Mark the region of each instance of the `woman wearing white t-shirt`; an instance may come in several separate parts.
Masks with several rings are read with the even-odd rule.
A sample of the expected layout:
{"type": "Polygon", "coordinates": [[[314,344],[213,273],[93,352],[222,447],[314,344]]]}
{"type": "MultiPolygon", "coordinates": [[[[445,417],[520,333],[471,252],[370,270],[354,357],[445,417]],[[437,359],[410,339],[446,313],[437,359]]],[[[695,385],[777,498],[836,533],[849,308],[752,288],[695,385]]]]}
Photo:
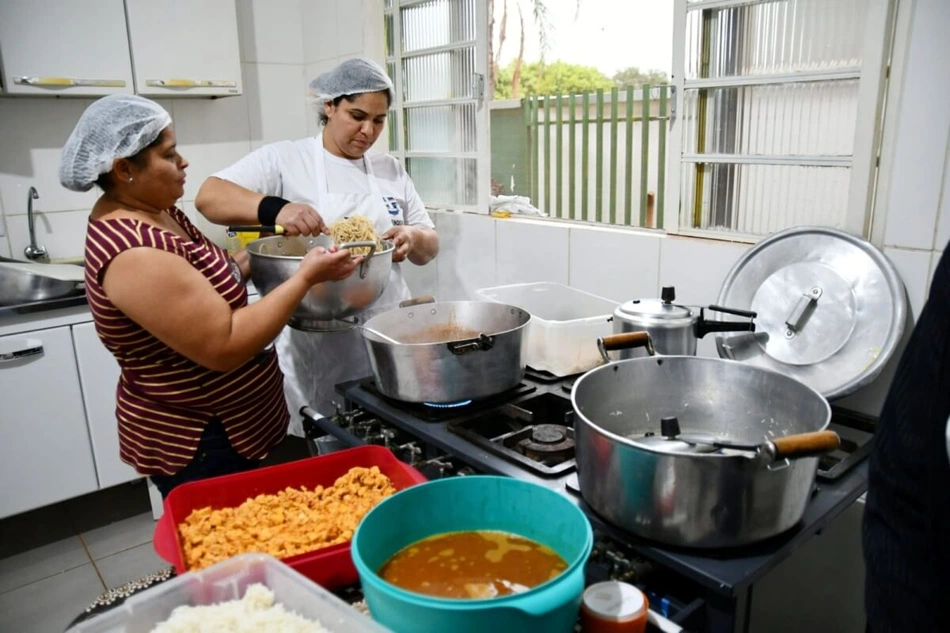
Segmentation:
{"type": "MultiPolygon", "coordinates": [[[[382,132],[393,97],[393,85],[380,66],[366,59],[351,59],[315,79],[310,86],[323,127],[317,137],[273,143],[256,150],[237,163],[211,176],[202,186],[195,201],[199,212],[217,224],[281,224],[289,235],[327,233],[327,226],[342,216],[362,215],[374,222],[378,234],[395,244],[390,280],[382,296],[360,316],[365,319],[393,307],[410,296],[398,263],[407,259],[415,265],[425,265],[438,254],[439,240],[423,203],[403,166],[387,154],[365,154],[382,132]]],[[[331,415],[335,384],[369,375],[371,371],[359,331],[316,333],[285,328],[277,342],[280,364],[285,376],[285,390],[292,417],[290,433],[303,434],[299,409],[307,404],[324,415],[331,415]]]]}

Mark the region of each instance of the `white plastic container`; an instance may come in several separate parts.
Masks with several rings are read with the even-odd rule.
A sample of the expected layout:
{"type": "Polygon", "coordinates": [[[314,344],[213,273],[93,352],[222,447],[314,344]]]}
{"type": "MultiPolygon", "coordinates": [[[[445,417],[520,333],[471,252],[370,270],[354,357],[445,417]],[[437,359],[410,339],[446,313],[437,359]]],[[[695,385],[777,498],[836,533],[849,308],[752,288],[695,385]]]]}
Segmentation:
{"type": "Polygon", "coordinates": [[[120,606],[68,629],[67,633],[147,633],[160,623],[168,619],[175,608],[183,605],[194,606],[208,605],[242,598],[248,586],[260,582],[275,594],[275,602],[303,617],[317,622],[330,632],[364,633],[391,633],[389,629],[378,624],[329,592],[271,556],[263,554],[241,554],[197,572],[190,572],[137,594],[128,599],[120,606]]]}
{"type": "Polygon", "coordinates": [[[600,337],[612,334],[611,316],[619,303],[554,282],[539,282],[478,289],[475,294],[479,299],[509,304],[520,308],[533,315],[527,329],[526,363],[534,369],[549,372],[557,376],[567,376],[586,371],[601,364],[602,360],[597,349],[596,341],[600,337]]]}

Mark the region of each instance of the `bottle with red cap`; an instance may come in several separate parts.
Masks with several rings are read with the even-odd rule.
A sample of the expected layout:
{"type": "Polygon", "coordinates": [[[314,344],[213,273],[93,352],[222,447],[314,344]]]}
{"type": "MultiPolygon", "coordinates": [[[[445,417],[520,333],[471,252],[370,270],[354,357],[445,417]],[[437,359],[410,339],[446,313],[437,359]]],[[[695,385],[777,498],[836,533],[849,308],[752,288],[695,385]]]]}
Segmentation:
{"type": "Polygon", "coordinates": [[[581,622],[584,633],[645,633],[649,603],[646,595],[633,585],[617,581],[606,581],[589,586],[583,594],[581,612],[581,622]]]}

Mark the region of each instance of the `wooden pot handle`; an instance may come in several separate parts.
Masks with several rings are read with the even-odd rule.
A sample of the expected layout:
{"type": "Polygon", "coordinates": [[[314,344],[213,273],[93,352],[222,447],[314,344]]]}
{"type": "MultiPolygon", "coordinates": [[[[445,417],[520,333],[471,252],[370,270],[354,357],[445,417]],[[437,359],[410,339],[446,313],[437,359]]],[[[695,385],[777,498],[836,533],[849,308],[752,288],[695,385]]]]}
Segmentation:
{"type": "Polygon", "coordinates": [[[606,363],[611,360],[606,352],[645,347],[650,355],[655,355],[656,351],[651,337],[648,332],[640,331],[606,336],[598,339],[597,344],[599,350],[606,363]]]}
{"type": "Polygon", "coordinates": [[[791,459],[821,455],[838,449],[840,445],[840,439],[837,433],[833,431],[826,430],[814,432],[792,435],[774,439],[769,443],[775,450],[771,451],[773,459],[791,459]]]}

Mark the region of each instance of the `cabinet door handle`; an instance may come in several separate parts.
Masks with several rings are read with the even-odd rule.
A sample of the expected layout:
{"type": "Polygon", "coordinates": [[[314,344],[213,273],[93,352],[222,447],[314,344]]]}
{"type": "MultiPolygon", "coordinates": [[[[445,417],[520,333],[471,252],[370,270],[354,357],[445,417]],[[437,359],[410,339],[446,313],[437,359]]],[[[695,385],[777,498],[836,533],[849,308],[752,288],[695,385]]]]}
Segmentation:
{"type": "Polygon", "coordinates": [[[150,87],[189,88],[202,88],[213,87],[236,88],[238,82],[231,80],[204,80],[182,79],[150,79],[146,80],[146,85],[150,87]]]}
{"type": "Polygon", "coordinates": [[[43,352],[43,344],[41,340],[28,338],[16,342],[11,346],[4,346],[0,351],[0,363],[6,363],[11,362],[32,356],[41,355],[43,352]]]}
{"type": "Polygon", "coordinates": [[[60,77],[46,77],[23,76],[14,78],[14,83],[22,85],[27,85],[41,87],[75,87],[79,86],[88,87],[126,87],[126,81],[119,79],[91,79],[60,77]]]}

